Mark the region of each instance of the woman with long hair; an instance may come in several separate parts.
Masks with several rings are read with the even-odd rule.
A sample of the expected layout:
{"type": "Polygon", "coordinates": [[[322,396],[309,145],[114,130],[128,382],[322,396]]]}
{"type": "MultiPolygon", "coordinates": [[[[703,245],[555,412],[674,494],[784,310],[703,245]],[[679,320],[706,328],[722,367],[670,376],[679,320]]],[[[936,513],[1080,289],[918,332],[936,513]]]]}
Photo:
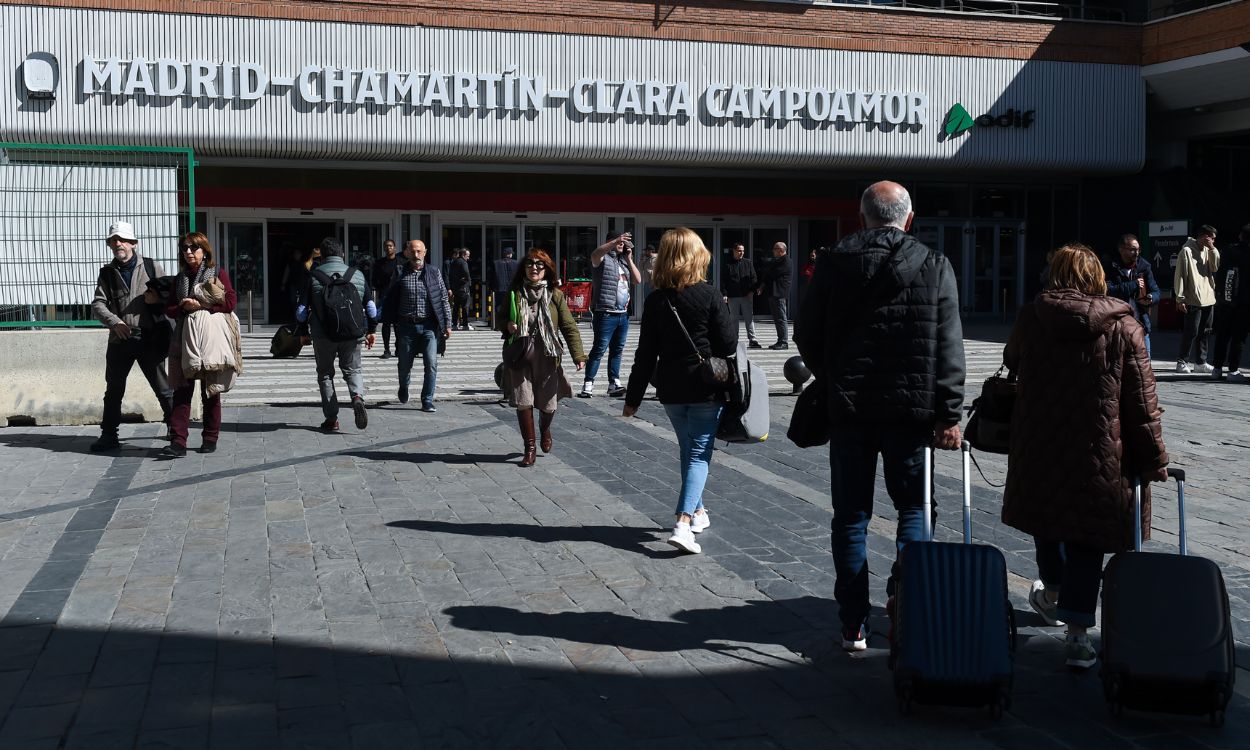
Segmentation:
{"type": "Polygon", "coordinates": [[[1050,626],[1067,624],[1066,657],[1068,666],[1088,669],[1098,660],[1086,630],[1094,625],[1104,554],[1134,548],[1133,481],[1142,481],[1142,533],[1148,539],[1150,526],[1149,481],[1165,481],[1168,458],[1162,438],[1161,417],[1142,327],[1124,301],[1107,296],[1103,265],[1088,246],[1073,244],[1059,248],[1051,259],[1045,292],[1021,308],[1004,354],[1004,362],[1018,377],[1018,393],[1012,418],[1008,470],[1002,513],[1003,522],[1034,537],[1039,577],[1030,591],[1029,603],[1050,626]]]}
{"type": "Polygon", "coordinates": [[[557,273],[551,257],[543,249],[531,249],[519,264],[507,297],[508,307],[497,312],[501,331],[510,342],[514,337],[532,337],[534,355],[518,369],[507,373],[512,399],[516,406],[519,426],[524,442],[524,455],[519,466],[528,467],[535,463],[537,454],[533,411],[536,407],[540,413],[541,447],[545,455],[553,450],[551,428],[560,395],[571,395],[571,388],[564,379],[561,362],[566,347],[560,341],[561,334],[577,370],[581,370],[587,358],[583,348],[578,329],[557,282],[557,273]]]}
{"type": "Polygon", "coordinates": [[[623,416],[632,418],[641,404],[649,381],[653,383],[678,439],[682,482],[676,508],[676,522],[668,542],[682,551],[698,554],[702,549],[693,536],[709,528],[710,520],[702,499],[714,446],[714,440],[727,394],[724,388],[705,383],[700,376],[700,355],[726,357],[737,353],[738,329],[720,292],[705,281],[710,254],[699,237],[692,229],[680,228],[666,231],[660,242],[652,276],[655,291],[645,299],[638,344],[627,388],[623,416]]]}
{"type": "MultiPolygon", "coordinates": [[[[166,315],[177,322],[168,365],[170,385],[173,389],[173,410],[171,416],[171,443],[160,454],[162,458],[177,458],[186,456],[192,396],[196,381],[187,379],[183,372],[181,342],[186,316],[201,310],[217,313],[233,313],[237,302],[237,296],[225,269],[216,264],[212,248],[205,234],[194,232],[183,235],[178,242],[180,271],[172,286],[166,308],[166,315]],[[207,305],[196,295],[206,282],[216,281],[224,291],[221,302],[207,305]]],[[[201,453],[211,453],[216,450],[221,424],[221,393],[209,393],[208,383],[201,383],[203,414],[201,453]]]]}

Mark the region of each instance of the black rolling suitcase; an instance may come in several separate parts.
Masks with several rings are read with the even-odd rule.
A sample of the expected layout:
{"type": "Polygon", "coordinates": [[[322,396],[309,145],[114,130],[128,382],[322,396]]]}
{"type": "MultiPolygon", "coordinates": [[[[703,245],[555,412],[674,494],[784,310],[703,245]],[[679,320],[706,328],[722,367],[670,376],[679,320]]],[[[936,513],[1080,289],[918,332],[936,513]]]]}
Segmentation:
{"type": "Polygon", "coordinates": [[[295,327],[290,325],[282,325],[276,332],[271,342],[271,355],[275,358],[293,358],[298,356],[302,350],[301,339],[295,327]]]}
{"type": "Polygon", "coordinates": [[[995,719],[1010,707],[1013,678],[1015,631],[1014,614],[1008,598],[1006,563],[1002,552],[995,547],[971,543],[970,445],[962,443],[963,510],[964,544],[932,542],[931,482],[934,451],[926,451],[925,528],[926,541],[907,545],[900,556],[901,574],[896,596],[890,659],[900,709],[908,714],[912,703],[988,707],[995,719]]]}
{"type": "Polygon", "coordinates": [[[1186,555],[1184,492],[1185,471],[1169,468],[1168,475],[1177,480],[1180,554],[1141,552],[1141,484],[1135,485],[1135,551],[1115,554],[1105,568],[1102,595],[1102,648],[1100,673],[1109,707],[1118,716],[1124,707],[1172,713],[1208,714],[1214,726],[1223,725],[1225,709],[1233,693],[1235,674],[1234,637],[1228,596],[1220,569],[1213,561],[1186,555]]]}

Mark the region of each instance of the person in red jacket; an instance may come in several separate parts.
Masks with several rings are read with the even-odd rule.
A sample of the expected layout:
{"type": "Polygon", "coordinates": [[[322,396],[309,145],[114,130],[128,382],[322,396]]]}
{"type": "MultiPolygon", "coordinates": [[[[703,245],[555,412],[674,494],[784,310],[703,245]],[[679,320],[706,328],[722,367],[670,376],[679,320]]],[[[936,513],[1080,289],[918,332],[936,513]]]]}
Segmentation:
{"type": "MultiPolygon", "coordinates": [[[[173,285],[165,312],[178,323],[170,351],[169,374],[170,385],[174,388],[171,421],[171,443],[159,454],[163,458],[179,458],[186,455],[192,396],[196,381],[188,381],[182,373],[181,360],[181,334],[186,316],[199,310],[206,309],[214,313],[233,313],[237,302],[237,296],[226,270],[216,264],[210,243],[204,233],[192,232],[179,239],[179,261],[180,271],[173,285]],[[220,282],[225,292],[223,303],[205,308],[193,295],[194,286],[213,278],[220,282]]],[[[201,453],[211,453],[216,450],[221,424],[221,394],[209,395],[201,384],[203,415],[201,453]]]]}

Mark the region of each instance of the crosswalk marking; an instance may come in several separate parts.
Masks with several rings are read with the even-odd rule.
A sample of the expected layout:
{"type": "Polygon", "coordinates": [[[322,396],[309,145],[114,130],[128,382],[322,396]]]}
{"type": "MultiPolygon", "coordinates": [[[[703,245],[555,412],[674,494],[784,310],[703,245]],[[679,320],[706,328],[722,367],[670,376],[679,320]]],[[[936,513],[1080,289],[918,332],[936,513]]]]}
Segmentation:
{"type": "MultiPolygon", "coordinates": [[[[311,402],[319,399],[311,346],[306,346],[296,359],[274,359],[269,352],[270,340],[277,329],[273,326],[257,326],[252,333],[243,333],[244,372],[226,398],[229,405],[237,406],[311,402]]],[[[466,400],[493,396],[500,393],[494,382],[494,370],[500,361],[501,341],[498,332],[482,329],[454,331],[438,367],[437,399],[466,400]]],[[[382,342],[380,332],[375,347],[362,353],[367,396],[370,402],[394,400],[398,382],[396,358],[381,359],[382,342]]],[[[972,388],[994,372],[1001,362],[1003,343],[968,339],[965,344],[970,400],[973,396],[972,388]]],[[[782,375],[784,362],[798,353],[792,341],[789,350],[750,350],[750,358],[767,372],[771,393],[790,393],[792,388],[782,375]]],[[[640,327],[635,323],[630,329],[622,366],[622,380],[627,380],[640,327]]],[[[587,320],[579,326],[584,346],[588,351],[594,336],[587,320]]],[[[419,357],[414,363],[412,386],[419,391],[423,367],[419,357]]],[[[607,381],[606,365],[603,361],[596,384],[596,393],[604,393],[607,381]]],[[[566,361],[566,372],[576,388],[581,378],[566,361]]],[[[761,341],[766,347],[771,339],[771,324],[765,324],[761,341]]],[[[345,388],[337,371],[336,379],[340,392],[345,388]]],[[[739,333],[741,339],[746,340],[745,327],[739,333]]]]}

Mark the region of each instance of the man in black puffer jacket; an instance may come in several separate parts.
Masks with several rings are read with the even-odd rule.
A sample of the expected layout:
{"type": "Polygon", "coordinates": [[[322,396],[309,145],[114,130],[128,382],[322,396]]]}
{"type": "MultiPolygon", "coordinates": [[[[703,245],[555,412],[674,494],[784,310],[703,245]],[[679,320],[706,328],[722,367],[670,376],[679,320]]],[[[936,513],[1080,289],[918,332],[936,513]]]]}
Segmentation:
{"type": "MultiPolygon", "coordinates": [[[[833,518],[831,543],[836,572],[835,595],[841,612],[843,649],[853,651],[867,649],[865,623],[870,610],[866,545],[867,527],[872,514],[876,461],[881,454],[887,490],[898,513],[897,548],[923,537],[923,453],[929,445],[954,450],[960,446],[965,364],[956,280],[948,259],[907,234],[914,217],[910,197],[902,185],[881,181],[867,188],[860,203],[864,229],[843,239],[834,250],[818,258],[815,274],[802,304],[795,340],[801,355],[818,380],[812,386],[828,389],[833,518]]],[[[894,595],[893,572],[886,593],[894,595]]]]}

